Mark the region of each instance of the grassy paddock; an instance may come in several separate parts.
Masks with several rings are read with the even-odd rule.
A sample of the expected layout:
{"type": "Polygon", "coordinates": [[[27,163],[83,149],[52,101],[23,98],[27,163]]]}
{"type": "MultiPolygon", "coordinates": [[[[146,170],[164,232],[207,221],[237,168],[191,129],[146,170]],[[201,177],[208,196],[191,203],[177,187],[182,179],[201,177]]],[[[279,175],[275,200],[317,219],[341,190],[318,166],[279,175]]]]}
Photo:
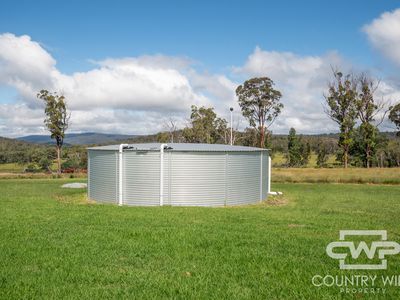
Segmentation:
{"type": "MultiPolygon", "coordinates": [[[[360,183],[383,184],[400,184],[400,168],[373,168],[369,169],[361,168],[350,168],[346,170],[342,168],[329,168],[325,169],[313,168],[272,168],[272,181],[276,183],[360,183]]],[[[51,179],[58,178],[56,174],[34,173],[23,173],[17,174],[0,172],[0,179],[51,179]]],[[[87,178],[87,173],[75,173],[73,174],[62,174],[61,178],[87,178]]]]}
{"type": "MultiPolygon", "coordinates": [[[[400,256],[388,257],[388,271],[338,271],[338,261],[326,257],[325,248],[330,241],[337,240],[340,229],[387,229],[390,240],[400,241],[399,217],[400,213],[400,186],[321,184],[274,184],[273,188],[284,192],[283,198],[276,198],[269,203],[240,207],[215,208],[155,207],[118,207],[114,205],[101,205],[86,202],[85,191],[61,189],[59,185],[72,180],[4,180],[0,181],[0,299],[40,298],[71,298],[88,299],[111,298],[164,299],[306,299],[369,298],[369,294],[344,295],[332,287],[314,287],[310,280],[315,274],[347,275],[356,274],[387,275],[400,274],[400,256]]],[[[400,288],[392,287],[386,290],[386,299],[400,299],[400,288]]]]}
{"type": "MultiPolygon", "coordinates": [[[[279,152],[275,153],[274,153],[272,160],[272,163],[273,167],[283,167],[286,165],[287,161],[285,153],[279,152]]],[[[306,167],[312,168],[317,167],[317,156],[318,155],[313,152],[312,152],[308,163],[306,167]]],[[[334,155],[329,155],[326,164],[330,167],[337,165],[338,163],[336,160],[336,156],[334,155]]]]}
{"type": "Polygon", "coordinates": [[[384,184],[400,184],[400,168],[372,168],[368,169],[362,168],[347,168],[349,169],[339,168],[326,169],[320,168],[272,168],[272,182],[291,183],[307,182],[310,183],[361,183],[384,184]]]}
{"type": "Polygon", "coordinates": [[[19,164],[13,163],[2,163],[4,164],[0,164],[0,173],[19,173],[23,172],[24,168],[24,166],[19,164]]]}

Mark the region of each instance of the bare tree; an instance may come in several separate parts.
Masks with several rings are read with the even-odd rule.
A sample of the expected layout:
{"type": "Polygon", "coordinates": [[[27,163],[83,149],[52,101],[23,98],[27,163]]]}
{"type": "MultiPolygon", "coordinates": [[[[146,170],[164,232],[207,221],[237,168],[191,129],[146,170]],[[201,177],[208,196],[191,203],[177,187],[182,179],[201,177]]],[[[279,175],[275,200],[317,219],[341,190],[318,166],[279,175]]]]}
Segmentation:
{"type": "Polygon", "coordinates": [[[169,135],[170,139],[170,143],[174,143],[176,135],[177,127],[178,122],[177,121],[175,118],[171,117],[169,117],[164,123],[164,127],[167,128],[169,135]]]}

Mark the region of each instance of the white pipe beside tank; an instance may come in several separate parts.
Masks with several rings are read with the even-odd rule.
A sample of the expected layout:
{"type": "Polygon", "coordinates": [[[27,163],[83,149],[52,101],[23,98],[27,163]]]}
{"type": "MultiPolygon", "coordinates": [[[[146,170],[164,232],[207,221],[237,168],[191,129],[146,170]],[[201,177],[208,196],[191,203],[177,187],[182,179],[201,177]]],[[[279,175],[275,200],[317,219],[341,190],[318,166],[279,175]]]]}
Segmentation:
{"type": "Polygon", "coordinates": [[[120,144],[119,147],[119,174],[118,185],[119,183],[118,192],[118,205],[121,206],[122,206],[123,202],[123,195],[122,191],[123,187],[123,149],[124,147],[128,147],[128,144],[120,144]]]}
{"type": "Polygon", "coordinates": [[[160,189],[159,194],[160,192],[159,199],[160,206],[163,206],[164,202],[164,186],[163,182],[164,174],[164,148],[168,146],[167,144],[161,144],[160,147],[160,189]]]}

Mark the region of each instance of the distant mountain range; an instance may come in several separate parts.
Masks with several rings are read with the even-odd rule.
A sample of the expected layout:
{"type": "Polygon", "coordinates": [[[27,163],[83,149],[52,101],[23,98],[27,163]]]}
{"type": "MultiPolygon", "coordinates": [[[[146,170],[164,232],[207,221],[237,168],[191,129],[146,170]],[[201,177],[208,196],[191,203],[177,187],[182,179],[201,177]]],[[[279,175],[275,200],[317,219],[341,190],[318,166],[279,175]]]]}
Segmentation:
{"type": "MultiPolygon", "coordinates": [[[[68,145],[102,145],[116,143],[140,143],[153,142],[157,141],[157,134],[143,135],[128,135],[114,134],[100,133],[88,132],[86,133],[75,133],[67,134],[63,144],[68,145]]],[[[17,138],[14,140],[38,144],[53,144],[56,142],[51,139],[49,135],[30,135],[17,138]]],[[[302,136],[306,139],[310,139],[312,140],[321,138],[337,140],[339,135],[338,133],[328,133],[326,134],[303,134],[302,136]]],[[[272,142],[276,144],[279,140],[284,144],[287,144],[287,134],[274,134],[272,137],[272,142]]],[[[380,132],[388,138],[392,139],[396,137],[396,132],[380,132]]]]}
{"type": "MultiPolygon", "coordinates": [[[[131,139],[139,136],[135,135],[108,134],[101,133],[88,132],[86,133],[74,133],[66,134],[64,141],[65,144],[70,145],[81,145],[100,144],[104,144],[114,142],[121,140],[131,139]]],[[[32,143],[43,144],[47,144],[54,143],[54,140],[51,139],[49,135],[29,135],[27,136],[20,137],[16,139],[18,140],[32,143]]]]}

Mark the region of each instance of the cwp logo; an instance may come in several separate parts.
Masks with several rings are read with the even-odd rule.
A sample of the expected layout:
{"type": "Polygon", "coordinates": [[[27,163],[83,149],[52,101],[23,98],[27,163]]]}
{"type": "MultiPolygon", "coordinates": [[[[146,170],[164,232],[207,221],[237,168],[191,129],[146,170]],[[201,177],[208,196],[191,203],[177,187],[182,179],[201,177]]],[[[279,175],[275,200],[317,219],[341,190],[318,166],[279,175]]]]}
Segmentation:
{"type": "Polygon", "coordinates": [[[338,259],[340,268],[341,269],[376,270],[387,269],[387,261],[385,256],[390,255],[394,255],[400,253],[400,244],[392,241],[387,241],[387,234],[386,230],[341,230],[340,233],[339,241],[333,242],[327,245],[326,252],[331,258],[338,259]],[[381,263],[373,264],[346,264],[345,260],[350,253],[352,259],[357,259],[363,251],[370,260],[374,259],[375,253],[377,252],[381,263]],[[347,236],[375,236],[379,237],[379,240],[370,242],[370,248],[365,241],[360,241],[356,248],[355,242],[346,240],[347,236]]]}

